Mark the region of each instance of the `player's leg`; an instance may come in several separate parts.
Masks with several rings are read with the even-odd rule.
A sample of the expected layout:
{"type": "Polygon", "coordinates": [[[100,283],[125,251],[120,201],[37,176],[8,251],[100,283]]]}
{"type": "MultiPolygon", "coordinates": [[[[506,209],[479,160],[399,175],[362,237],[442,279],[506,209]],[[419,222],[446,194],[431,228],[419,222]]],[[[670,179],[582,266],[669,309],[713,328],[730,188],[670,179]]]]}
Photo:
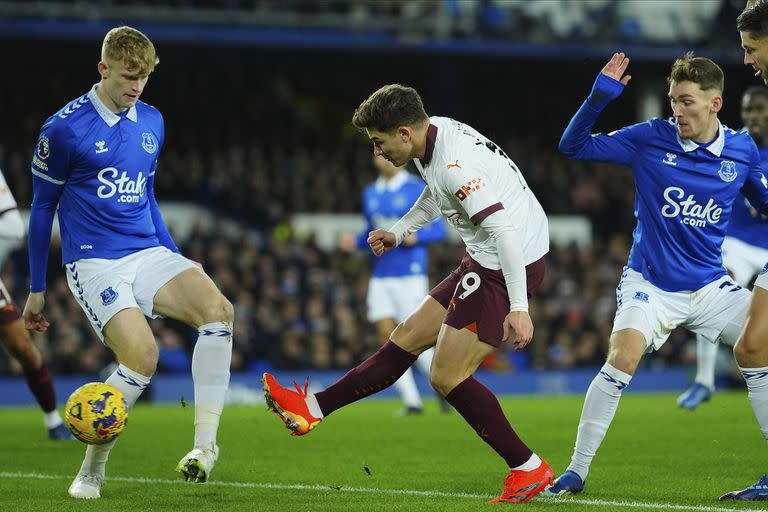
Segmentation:
{"type": "MultiPolygon", "coordinates": [[[[117,388],[122,392],[129,410],[133,407],[141,394],[148,386],[151,378],[156,369],[158,357],[158,349],[152,332],[142,312],[138,308],[134,307],[121,310],[111,318],[103,328],[104,343],[113,351],[119,364],[114,373],[107,378],[105,382],[117,388]]],[[[100,497],[100,490],[105,480],[105,468],[111,450],[117,440],[101,445],[89,445],[86,450],[86,454],[78,474],[68,490],[71,497],[88,499],[100,497]]]]}
{"type": "MultiPolygon", "coordinates": [[[[156,342],[147,322],[138,306],[131,286],[136,270],[133,257],[129,256],[115,260],[81,260],[65,264],[69,288],[80,305],[98,336],[114,353],[119,364],[116,370],[105,382],[121,390],[128,407],[132,407],[148,384],[156,368],[158,353],[156,342]]],[[[114,441],[103,445],[89,445],[79,472],[69,489],[70,497],[90,499],[100,497],[100,491],[105,479],[105,466],[114,441]]]]}
{"type": "Polygon", "coordinates": [[[434,344],[445,313],[445,308],[435,298],[428,296],[411,316],[395,328],[389,341],[373,355],[351,370],[338,381],[323,391],[315,394],[307,394],[307,383],[303,391],[296,384],[297,392],[281,386],[271,374],[264,374],[264,385],[268,406],[281,417],[288,428],[293,431],[293,435],[303,435],[313,429],[325,416],[342,407],[389,387],[413,364],[419,354],[434,344]]]}
{"type": "Polygon", "coordinates": [[[608,356],[606,362],[590,384],[586,394],[577,433],[577,438],[571,461],[566,471],[549,491],[554,494],[567,494],[581,491],[593,459],[604,438],[616,412],[623,390],[627,387],[646,348],[646,339],[644,334],[636,329],[629,328],[616,331],[611,335],[608,356]]]}
{"type": "MultiPolygon", "coordinates": [[[[181,459],[177,467],[187,480],[205,483],[218,457],[217,432],[229,383],[232,346],[233,307],[207,275],[195,268],[187,268],[174,276],[159,288],[154,294],[141,292],[141,297],[153,296],[153,314],[176,319],[197,328],[198,334],[192,356],[192,373],[195,391],[195,430],[193,450],[181,459]]],[[[173,259],[178,255],[165,255],[170,259],[169,266],[174,269],[173,259]]]]}
{"type": "Polygon", "coordinates": [[[430,381],[435,390],[447,400],[476,432],[506,463],[511,471],[505,482],[505,491],[497,501],[524,502],[532,498],[552,482],[553,471],[518,436],[505,416],[500,404],[492,392],[472,376],[483,360],[497,348],[493,345],[479,340],[478,335],[468,328],[458,329],[448,325],[443,325],[439,334],[431,367],[430,381]]]}
{"type": "Polygon", "coordinates": [[[629,384],[643,353],[650,347],[657,349],[666,341],[673,327],[686,320],[689,310],[689,294],[663,292],[644,279],[641,274],[626,268],[617,288],[617,309],[606,362],[590,384],[586,394],[577,433],[577,437],[571,461],[567,469],[555,482],[549,492],[553,494],[566,494],[580,492],[583,488],[592,461],[604,438],[616,412],[623,391],[629,384]]]}
{"type": "Polygon", "coordinates": [[[20,312],[12,300],[4,284],[0,280],[0,342],[9,354],[20,363],[29,388],[35,397],[44,415],[44,423],[50,438],[56,440],[75,440],[63,423],[61,418],[56,408],[56,398],[51,374],[41,354],[32,341],[28,332],[24,326],[20,312]]]}
{"type": "MultiPolygon", "coordinates": [[[[418,300],[402,317],[398,315],[402,303],[401,294],[409,295],[410,291],[403,282],[404,278],[372,278],[369,282],[366,301],[368,321],[375,325],[379,345],[384,346],[388,341],[397,324],[396,319],[403,320],[418,307],[427,290],[423,291],[418,300]]],[[[395,387],[404,403],[404,408],[397,412],[398,415],[418,414],[422,412],[422,401],[414,378],[413,371],[409,367],[394,384],[395,387]]]]}
{"type": "MultiPolygon", "coordinates": [[[[763,437],[768,441],[768,282],[768,264],[756,281],[745,327],[734,348],[734,355],[747,385],[749,400],[763,437]]],[[[768,475],[763,475],[755,484],[743,490],[729,492],[720,497],[720,501],[731,500],[757,501],[768,500],[768,475]]],[[[735,339],[741,331],[732,321],[731,337],[735,339]]],[[[724,332],[724,339],[729,336],[724,332]]]]}
{"type": "Polygon", "coordinates": [[[56,408],[56,397],[52,377],[41,354],[32,341],[15,306],[11,303],[5,306],[0,312],[0,340],[8,354],[20,363],[28,386],[43,412],[45,426],[48,431],[49,438],[55,440],[75,440],[64,424],[56,408]]]}
{"type": "MultiPolygon", "coordinates": [[[[703,297],[708,303],[710,316],[708,324],[723,343],[734,346],[734,355],[747,385],[749,401],[764,438],[768,440],[768,288],[768,274],[762,273],[757,280],[752,294],[731,282],[727,284],[717,283],[710,293],[711,297],[703,297]]],[[[768,499],[767,483],[764,477],[756,484],[746,489],[725,494],[721,499],[756,500],[768,499]]]]}
{"type": "MultiPolygon", "coordinates": [[[[400,415],[419,414],[423,411],[422,400],[416,384],[412,369],[408,368],[393,385],[400,395],[401,398],[405,406],[396,414],[400,415]]],[[[382,346],[388,342],[391,334],[397,326],[393,318],[384,318],[375,322],[377,337],[382,346]]]]}
{"type": "MultiPolygon", "coordinates": [[[[701,335],[697,335],[697,369],[696,378],[693,385],[678,398],[678,403],[682,408],[694,409],[701,403],[709,400],[714,390],[715,371],[716,359],[719,347],[718,343],[713,343],[701,335]]],[[[755,276],[759,273],[768,255],[768,251],[759,247],[752,246],[736,238],[726,237],[722,245],[723,261],[736,284],[747,288],[755,276]]],[[[726,287],[732,294],[735,287],[726,287]]]]}
{"type": "Polygon", "coordinates": [[[683,393],[678,397],[677,402],[680,407],[691,410],[695,409],[702,403],[710,400],[715,387],[715,369],[717,356],[719,347],[718,343],[707,339],[698,333],[696,336],[696,362],[697,368],[694,383],[683,393]]]}
{"type": "MultiPolygon", "coordinates": [[[[759,277],[760,284],[756,282],[744,330],[734,348],[734,355],[747,385],[749,399],[763,435],[768,441],[768,288],[763,287],[768,285],[768,279],[761,281],[759,277]]],[[[764,273],[761,277],[768,275],[764,273]]]]}
{"type": "MultiPolygon", "coordinates": [[[[428,293],[428,278],[425,274],[407,277],[405,285],[408,291],[407,294],[402,294],[400,299],[397,303],[398,318],[402,321],[406,318],[410,312],[415,310],[424,296],[428,293]]],[[[434,356],[435,348],[430,347],[419,355],[414,365],[424,376],[429,377],[431,370],[431,364],[434,356]]],[[[436,392],[440,407],[443,412],[449,412],[451,408],[442,395],[436,392]]]]}

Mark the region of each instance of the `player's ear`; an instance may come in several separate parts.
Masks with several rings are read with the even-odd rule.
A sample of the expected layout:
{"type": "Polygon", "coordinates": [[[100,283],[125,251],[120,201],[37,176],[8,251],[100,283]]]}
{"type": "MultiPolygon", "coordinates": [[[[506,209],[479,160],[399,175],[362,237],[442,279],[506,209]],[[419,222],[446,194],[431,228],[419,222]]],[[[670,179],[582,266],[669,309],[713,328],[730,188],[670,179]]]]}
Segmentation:
{"type": "Polygon", "coordinates": [[[100,61],[97,66],[98,71],[102,78],[108,78],[108,68],[107,64],[103,61],[100,61]]]}
{"type": "Polygon", "coordinates": [[[711,105],[711,109],[713,113],[717,113],[722,109],[723,103],[723,99],[721,95],[716,95],[712,98],[711,105]]]}
{"type": "Polygon", "coordinates": [[[412,130],[410,127],[406,126],[400,126],[397,130],[398,137],[404,142],[408,142],[410,139],[412,134],[412,130]]]}

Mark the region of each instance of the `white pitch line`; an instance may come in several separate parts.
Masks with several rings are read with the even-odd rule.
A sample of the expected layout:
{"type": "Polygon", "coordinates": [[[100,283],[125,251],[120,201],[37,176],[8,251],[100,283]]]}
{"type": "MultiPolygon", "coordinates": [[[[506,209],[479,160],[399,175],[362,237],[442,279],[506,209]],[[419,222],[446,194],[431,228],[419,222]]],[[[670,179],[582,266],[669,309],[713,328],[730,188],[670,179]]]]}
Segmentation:
{"type": "MultiPolygon", "coordinates": [[[[380,494],[424,496],[450,498],[463,498],[483,500],[491,499],[497,497],[493,495],[466,493],[456,493],[437,491],[423,491],[407,489],[395,489],[339,486],[298,484],[287,484],[244,482],[210,481],[205,486],[240,488],[294,490],[329,491],[380,494]]],[[[690,510],[702,512],[765,512],[765,509],[731,508],[697,505],[678,505],[666,503],[615,501],[581,499],[569,497],[540,496],[536,497],[534,501],[549,503],[566,503],[610,507],[631,507],[653,509],[676,510],[690,510]]],[[[194,485],[180,480],[176,480],[134,477],[119,477],[109,476],[108,481],[173,485],[194,485]]],[[[10,472],[0,472],[0,478],[34,479],[45,480],[71,480],[71,476],[34,473],[10,472]]]]}

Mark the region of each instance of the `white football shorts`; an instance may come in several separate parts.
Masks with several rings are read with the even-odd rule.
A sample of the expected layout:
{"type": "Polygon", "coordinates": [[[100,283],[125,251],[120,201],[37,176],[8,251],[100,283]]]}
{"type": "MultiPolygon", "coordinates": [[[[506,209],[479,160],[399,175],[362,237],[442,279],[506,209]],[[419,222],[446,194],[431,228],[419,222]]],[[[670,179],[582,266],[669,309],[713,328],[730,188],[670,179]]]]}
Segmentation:
{"type": "Polygon", "coordinates": [[[95,331],[103,342],[103,328],[115,314],[124,309],[137,308],[150,318],[159,317],[153,311],[154,296],[160,288],[177,275],[188,269],[197,267],[191,260],[162,246],[142,250],[118,259],[108,259],[92,258],[78,260],[65,265],[68,284],[73,295],[84,311],[95,331]]]}
{"type": "Polygon", "coordinates": [[[760,273],[768,260],[768,249],[754,246],[736,238],[730,237],[725,237],[722,247],[723,262],[725,266],[732,274],[735,280],[743,286],[748,285],[754,276],[760,273]]]}
{"type": "Polygon", "coordinates": [[[695,291],[668,292],[658,288],[645,279],[640,273],[626,267],[617,288],[617,309],[614,321],[613,332],[629,328],[642,332],[645,337],[647,350],[657,350],[665,343],[673,329],[679,326],[686,328],[714,342],[721,341],[731,346],[735,344],[744,325],[751,300],[751,292],[735,282],[729,276],[725,276],[695,291]]]}
{"type": "Polygon", "coordinates": [[[369,322],[374,322],[388,318],[394,319],[396,323],[402,322],[418,308],[428,293],[428,277],[423,275],[412,275],[399,277],[371,278],[369,282],[367,296],[367,317],[369,322]]]}

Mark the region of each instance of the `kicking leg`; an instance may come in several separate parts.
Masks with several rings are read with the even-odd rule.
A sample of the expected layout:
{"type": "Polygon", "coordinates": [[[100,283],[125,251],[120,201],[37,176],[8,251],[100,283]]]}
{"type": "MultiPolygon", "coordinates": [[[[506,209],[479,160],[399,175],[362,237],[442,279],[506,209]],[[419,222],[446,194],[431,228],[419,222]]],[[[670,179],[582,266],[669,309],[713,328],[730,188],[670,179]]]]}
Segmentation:
{"type": "MultiPolygon", "coordinates": [[[[416,384],[412,369],[408,368],[394,384],[395,387],[404,403],[404,407],[399,414],[417,414],[421,412],[423,407],[420,394],[416,384]]],[[[393,318],[384,318],[375,322],[376,326],[377,336],[382,346],[388,342],[391,334],[397,326],[393,318]]]]}
{"type": "Polygon", "coordinates": [[[433,298],[428,296],[417,310],[394,330],[390,340],[378,351],[359,365],[348,372],[345,376],[322,392],[307,395],[305,386],[304,392],[296,385],[298,393],[280,385],[272,374],[264,374],[264,385],[268,406],[279,415],[294,435],[304,435],[314,428],[323,418],[339,408],[389,387],[413,364],[419,354],[434,344],[445,314],[445,308],[433,298]]]}

